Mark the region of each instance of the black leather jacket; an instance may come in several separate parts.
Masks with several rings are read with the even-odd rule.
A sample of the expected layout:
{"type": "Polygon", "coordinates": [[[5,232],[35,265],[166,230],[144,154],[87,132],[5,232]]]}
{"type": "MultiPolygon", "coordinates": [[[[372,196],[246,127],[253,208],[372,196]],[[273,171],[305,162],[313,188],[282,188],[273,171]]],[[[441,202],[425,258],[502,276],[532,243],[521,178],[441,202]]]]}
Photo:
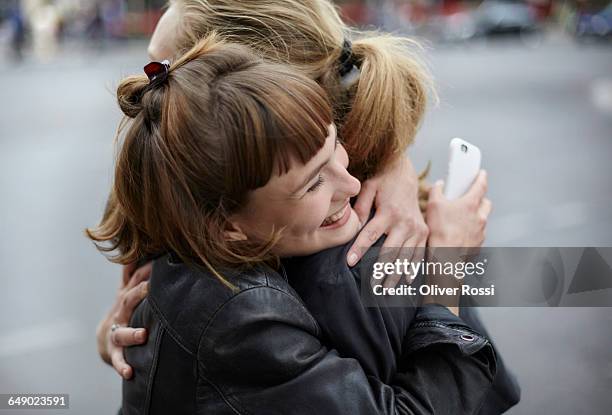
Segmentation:
{"type": "MultiPolygon", "coordinates": [[[[359,361],[366,374],[374,376],[386,383],[390,383],[404,357],[409,353],[414,337],[420,335],[415,326],[419,324],[415,319],[423,319],[423,311],[414,306],[418,298],[395,298],[381,301],[383,307],[366,307],[362,301],[361,278],[371,274],[372,262],[377,260],[377,248],[381,248],[385,240],[384,236],[373,245],[373,255],[367,255],[354,267],[348,267],[345,259],[349,248],[354,241],[307,256],[291,258],[283,260],[290,284],[296,291],[321,328],[321,337],[325,343],[336,349],[341,356],[354,357],[359,361]],[[406,306],[397,306],[400,302],[406,306]]],[[[515,378],[506,366],[479,318],[477,309],[468,305],[464,296],[460,312],[461,324],[485,336],[494,347],[497,363],[497,369],[493,386],[489,391],[479,411],[481,415],[502,414],[520,400],[520,388],[515,378]]],[[[418,286],[418,279],[413,283],[418,286]]],[[[427,318],[433,319],[432,313],[427,318]]]]}
{"type": "Polygon", "coordinates": [[[149,341],[144,345],[126,349],[126,358],[135,370],[133,379],[123,382],[123,414],[419,414],[453,414],[476,413],[490,389],[496,370],[495,354],[488,340],[472,330],[443,306],[418,308],[405,338],[396,372],[387,374],[382,378],[368,374],[356,358],[343,356],[325,345],[319,325],[283,275],[262,266],[247,272],[227,276],[239,289],[232,291],[206,272],[181,264],[169,262],[169,256],[162,256],[154,262],[149,295],[136,309],[131,325],[149,329],[149,341]]]}

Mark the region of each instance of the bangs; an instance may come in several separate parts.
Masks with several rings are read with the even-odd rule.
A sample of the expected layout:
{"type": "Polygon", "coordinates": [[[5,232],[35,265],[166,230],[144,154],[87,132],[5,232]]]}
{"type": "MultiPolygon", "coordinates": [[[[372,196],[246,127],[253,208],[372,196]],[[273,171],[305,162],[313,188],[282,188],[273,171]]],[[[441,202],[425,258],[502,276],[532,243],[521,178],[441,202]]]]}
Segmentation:
{"type": "Polygon", "coordinates": [[[324,91],[315,81],[286,72],[285,76],[275,77],[270,79],[273,88],[269,93],[264,95],[265,102],[261,108],[264,113],[264,131],[269,154],[273,156],[271,161],[274,167],[272,172],[280,176],[287,173],[293,163],[297,162],[303,165],[312,159],[323,147],[330,132],[330,125],[333,121],[332,107],[324,91]]]}
{"type": "Polygon", "coordinates": [[[332,108],[325,92],[316,82],[284,66],[260,62],[250,68],[227,76],[224,83],[232,88],[217,85],[218,105],[216,109],[218,118],[224,120],[218,124],[225,129],[224,137],[233,137],[232,154],[226,177],[228,187],[238,180],[244,188],[252,190],[264,186],[274,174],[281,176],[287,173],[294,163],[305,164],[315,156],[325,144],[333,118],[332,108]]]}

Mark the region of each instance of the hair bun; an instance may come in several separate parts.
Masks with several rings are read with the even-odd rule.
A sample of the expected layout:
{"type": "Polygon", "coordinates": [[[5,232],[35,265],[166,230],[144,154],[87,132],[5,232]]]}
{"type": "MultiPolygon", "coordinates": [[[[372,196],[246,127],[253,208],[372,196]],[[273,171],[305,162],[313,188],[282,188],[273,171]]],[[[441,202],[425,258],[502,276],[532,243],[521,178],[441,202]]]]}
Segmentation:
{"type": "Polygon", "coordinates": [[[119,85],[117,89],[117,101],[122,111],[127,117],[134,118],[142,111],[142,97],[145,89],[149,83],[147,76],[137,75],[139,76],[131,76],[123,80],[119,85]]]}

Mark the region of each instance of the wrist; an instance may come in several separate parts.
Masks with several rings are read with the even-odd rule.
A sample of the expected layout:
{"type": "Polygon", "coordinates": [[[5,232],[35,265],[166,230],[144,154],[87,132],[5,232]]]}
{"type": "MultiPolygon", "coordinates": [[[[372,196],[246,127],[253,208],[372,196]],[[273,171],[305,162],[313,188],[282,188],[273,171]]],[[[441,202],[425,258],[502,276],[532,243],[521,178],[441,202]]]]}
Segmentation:
{"type": "Polygon", "coordinates": [[[443,235],[435,234],[430,234],[430,236],[428,240],[428,246],[432,248],[454,247],[458,246],[457,244],[453,244],[449,239],[443,235]]]}
{"type": "Polygon", "coordinates": [[[459,318],[459,300],[456,301],[456,304],[454,303],[451,304],[447,298],[439,298],[435,296],[425,296],[422,302],[422,306],[428,306],[436,305],[447,309],[453,314],[459,318]]]}

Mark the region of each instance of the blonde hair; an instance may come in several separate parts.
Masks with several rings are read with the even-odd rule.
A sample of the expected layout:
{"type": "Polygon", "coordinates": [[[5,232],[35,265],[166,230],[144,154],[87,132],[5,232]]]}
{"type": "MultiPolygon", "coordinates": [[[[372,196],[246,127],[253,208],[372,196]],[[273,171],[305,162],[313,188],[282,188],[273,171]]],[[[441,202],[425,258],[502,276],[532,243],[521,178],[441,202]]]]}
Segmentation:
{"type": "Polygon", "coordinates": [[[413,141],[425,110],[428,92],[431,84],[429,74],[415,52],[420,47],[417,43],[407,38],[372,32],[360,32],[350,28],[343,22],[331,2],[327,0],[173,0],[179,7],[180,20],[176,41],[177,52],[181,53],[213,30],[230,41],[247,45],[264,58],[291,65],[322,85],[331,99],[340,136],[350,156],[349,172],[361,180],[367,179],[398,158],[413,141]],[[352,56],[360,71],[358,78],[344,86],[339,73],[339,63],[345,39],[352,39],[352,56]]]}
{"type": "Polygon", "coordinates": [[[99,227],[85,231],[103,253],[118,252],[111,260],[125,264],[168,251],[173,252],[186,262],[204,265],[223,282],[231,286],[216,270],[225,267],[237,268],[264,262],[274,265],[279,260],[271,251],[279,236],[277,229],[267,240],[231,240],[226,237],[230,216],[246,205],[249,192],[265,185],[273,174],[283,175],[293,160],[306,164],[323,146],[333,119],[331,105],[323,89],[314,81],[287,66],[265,62],[244,46],[226,43],[213,36],[201,41],[170,67],[166,81],[152,86],[146,75],[134,75],[123,80],[117,90],[118,103],[125,115],[123,142],[117,157],[114,182],[106,212],[99,227]]]}

